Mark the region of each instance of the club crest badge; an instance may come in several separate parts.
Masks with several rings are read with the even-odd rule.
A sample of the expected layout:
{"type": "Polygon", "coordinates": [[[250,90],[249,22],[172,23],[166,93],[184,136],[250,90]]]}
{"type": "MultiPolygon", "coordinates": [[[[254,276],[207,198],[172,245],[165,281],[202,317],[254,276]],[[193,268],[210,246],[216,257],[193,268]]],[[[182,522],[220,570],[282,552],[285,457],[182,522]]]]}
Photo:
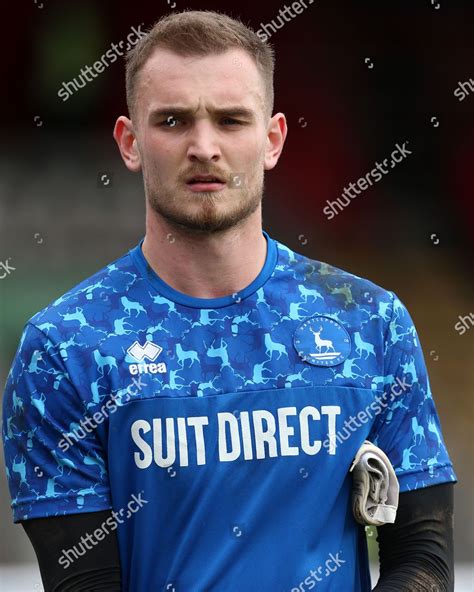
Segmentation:
{"type": "Polygon", "coordinates": [[[322,316],[314,316],[301,323],[296,329],[293,338],[294,346],[299,356],[305,361],[313,365],[328,366],[334,366],[340,364],[349,356],[351,349],[350,337],[348,333],[341,323],[330,317],[322,316]]]}

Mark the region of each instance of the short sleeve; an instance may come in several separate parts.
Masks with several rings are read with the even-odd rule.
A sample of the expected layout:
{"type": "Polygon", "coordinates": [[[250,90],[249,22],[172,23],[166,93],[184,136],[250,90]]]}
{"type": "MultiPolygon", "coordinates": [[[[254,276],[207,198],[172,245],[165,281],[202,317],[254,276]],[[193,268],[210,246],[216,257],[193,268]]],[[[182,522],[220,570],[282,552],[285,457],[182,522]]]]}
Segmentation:
{"type": "Polygon", "coordinates": [[[109,484],[105,451],[96,432],[87,427],[87,413],[78,393],[72,383],[59,348],[44,333],[31,323],[26,323],[24,330],[6,382],[3,403],[3,418],[2,433],[6,470],[14,522],[35,518],[111,509],[109,484]]]}
{"type": "Polygon", "coordinates": [[[414,490],[446,482],[457,482],[457,478],[443,438],[440,422],[433,397],[421,346],[415,327],[407,309],[393,292],[388,292],[393,299],[390,320],[387,327],[384,342],[384,393],[376,396],[382,410],[376,418],[368,438],[385,452],[393,465],[400,485],[400,492],[414,490]]]}

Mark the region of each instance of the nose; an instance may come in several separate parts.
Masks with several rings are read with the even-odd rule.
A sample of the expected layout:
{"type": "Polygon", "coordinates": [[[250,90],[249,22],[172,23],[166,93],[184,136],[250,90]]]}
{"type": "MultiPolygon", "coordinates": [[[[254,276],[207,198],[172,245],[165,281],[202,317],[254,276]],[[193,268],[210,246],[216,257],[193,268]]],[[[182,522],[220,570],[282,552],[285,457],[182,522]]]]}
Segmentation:
{"type": "Polygon", "coordinates": [[[202,120],[195,123],[189,137],[189,144],[187,154],[188,158],[192,161],[217,161],[221,156],[221,152],[217,140],[217,135],[213,129],[212,124],[202,120]]]}

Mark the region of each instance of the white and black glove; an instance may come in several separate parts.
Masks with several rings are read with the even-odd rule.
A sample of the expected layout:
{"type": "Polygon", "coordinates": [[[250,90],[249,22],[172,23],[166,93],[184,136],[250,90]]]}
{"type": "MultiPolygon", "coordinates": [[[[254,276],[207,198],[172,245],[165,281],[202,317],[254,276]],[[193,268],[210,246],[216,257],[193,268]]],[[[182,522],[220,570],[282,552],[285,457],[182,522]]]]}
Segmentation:
{"type": "Polygon", "coordinates": [[[352,507],[354,518],[359,524],[380,526],[387,523],[394,523],[398,506],[399,494],[399,484],[394,470],[386,454],[378,447],[366,440],[359,449],[350,469],[353,474],[352,507]]]}

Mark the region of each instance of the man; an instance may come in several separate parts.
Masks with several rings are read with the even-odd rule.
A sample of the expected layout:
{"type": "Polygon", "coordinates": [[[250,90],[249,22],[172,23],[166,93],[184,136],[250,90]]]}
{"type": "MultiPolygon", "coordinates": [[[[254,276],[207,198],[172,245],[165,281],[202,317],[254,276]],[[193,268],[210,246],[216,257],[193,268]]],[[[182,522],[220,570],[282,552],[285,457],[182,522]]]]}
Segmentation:
{"type": "Polygon", "coordinates": [[[409,314],[396,295],[354,275],[296,253],[262,231],[263,176],[277,164],[288,131],[284,114],[273,112],[273,50],[241,23],[216,12],[189,11],[163,17],[128,55],[126,76],[129,115],[117,119],[114,135],[127,168],[143,174],[146,197],[146,236],[135,247],[32,317],[26,325],[7,383],[4,401],[5,454],[15,522],[22,523],[35,548],[46,590],[211,591],[341,590],[370,591],[365,531],[352,517],[350,464],[366,438],[385,451],[396,471],[401,491],[396,524],[379,528],[381,576],[375,590],[452,590],[452,488],[457,479],[445,446],[417,335],[409,314]]]}

